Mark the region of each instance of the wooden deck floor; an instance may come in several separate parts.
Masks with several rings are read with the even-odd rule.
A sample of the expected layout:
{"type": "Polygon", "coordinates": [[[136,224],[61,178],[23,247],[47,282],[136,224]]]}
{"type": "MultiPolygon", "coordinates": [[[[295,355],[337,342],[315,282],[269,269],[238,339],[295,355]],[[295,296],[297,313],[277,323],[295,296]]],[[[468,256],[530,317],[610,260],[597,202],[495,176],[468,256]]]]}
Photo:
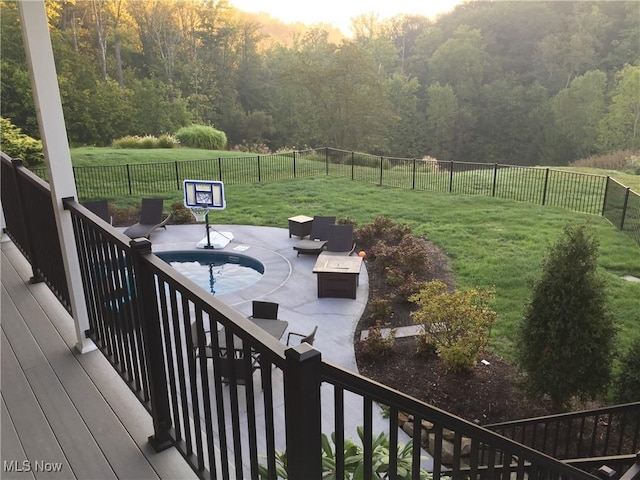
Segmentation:
{"type": "Polygon", "coordinates": [[[175,448],[156,454],[146,440],[153,432],[151,417],[98,350],[80,356],[74,349],[75,339],[73,321],[44,284],[28,284],[31,271],[29,264],[11,242],[3,242],[1,251],[1,426],[0,479],[40,478],[52,479],[194,479],[195,475],[175,448]]]}

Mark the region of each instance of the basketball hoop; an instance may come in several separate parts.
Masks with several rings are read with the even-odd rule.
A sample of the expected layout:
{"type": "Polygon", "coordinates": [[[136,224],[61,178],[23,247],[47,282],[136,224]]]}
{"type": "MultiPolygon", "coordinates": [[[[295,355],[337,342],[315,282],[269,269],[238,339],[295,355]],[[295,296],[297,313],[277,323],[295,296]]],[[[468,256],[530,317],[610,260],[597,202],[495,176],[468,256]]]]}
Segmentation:
{"type": "Polygon", "coordinates": [[[198,223],[206,221],[206,217],[209,211],[209,207],[196,206],[194,207],[190,207],[191,210],[198,223]]]}
{"type": "Polygon", "coordinates": [[[183,180],[184,198],[184,205],[191,209],[192,213],[198,222],[205,222],[206,235],[206,244],[203,248],[213,249],[214,248],[211,242],[209,219],[208,214],[209,210],[221,210],[226,207],[224,193],[224,187],[222,181],[194,180],[183,180]]]}

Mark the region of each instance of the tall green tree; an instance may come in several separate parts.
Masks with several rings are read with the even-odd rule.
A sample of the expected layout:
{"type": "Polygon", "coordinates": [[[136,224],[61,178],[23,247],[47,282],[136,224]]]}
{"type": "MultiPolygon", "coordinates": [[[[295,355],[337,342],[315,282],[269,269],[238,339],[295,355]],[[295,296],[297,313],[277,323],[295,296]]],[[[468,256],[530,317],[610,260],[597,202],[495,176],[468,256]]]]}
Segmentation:
{"type": "Polygon", "coordinates": [[[626,149],[633,150],[640,149],[640,65],[626,65],[616,76],[616,85],[608,112],[602,119],[600,125],[600,144],[603,150],[607,152],[626,149]]]}
{"type": "Polygon", "coordinates": [[[557,242],[550,247],[543,264],[540,278],[534,283],[531,300],[526,307],[517,342],[519,364],[526,374],[525,381],[530,392],[539,395],[548,394],[556,411],[566,408],[570,400],[575,396],[586,399],[605,392],[610,382],[612,361],[614,354],[615,328],[614,319],[607,306],[605,282],[597,270],[598,242],[588,225],[568,225],[557,242]]]}
{"type": "Polygon", "coordinates": [[[568,88],[559,92],[553,99],[553,108],[557,126],[566,137],[571,140],[574,150],[573,158],[569,160],[591,156],[597,144],[599,133],[599,124],[606,110],[606,92],[607,82],[606,73],[599,71],[591,71],[573,79],[568,88]]]}
{"type": "Polygon", "coordinates": [[[427,138],[426,145],[428,154],[440,160],[447,161],[453,160],[456,150],[456,134],[457,124],[461,114],[458,100],[451,86],[447,85],[444,86],[436,82],[429,86],[427,93],[427,101],[426,124],[427,138]]]}

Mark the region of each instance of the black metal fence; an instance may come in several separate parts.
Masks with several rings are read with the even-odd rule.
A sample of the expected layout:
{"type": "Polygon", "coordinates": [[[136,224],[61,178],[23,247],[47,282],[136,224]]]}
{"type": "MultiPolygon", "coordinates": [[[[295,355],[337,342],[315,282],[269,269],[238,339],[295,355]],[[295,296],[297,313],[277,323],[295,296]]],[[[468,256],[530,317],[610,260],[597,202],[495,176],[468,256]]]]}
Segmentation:
{"type": "MultiPolygon", "coordinates": [[[[467,162],[446,162],[378,156],[329,148],[257,156],[227,157],[177,162],[73,167],[79,198],[83,200],[134,195],[141,195],[180,190],[184,179],[199,179],[220,180],[230,185],[273,181],[319,175],[333,175],[390,187],[471,195],[482,195],[560,207],[583,213],[602,215],[640,244],[640,194],[605,176],[584,174],[557,169],[467,162]]],[[[34,172],[46,181],[46,169],[35,167],[34,172]]]]}
{"type": "MultiPolygon", "coordinates": [[[[128,238],[70,198],[63,205],[71,213],[89,319],[89,335],[149,411],[153,419],[154,435],[149,439],[157,451],[175,445],[200,478],[258,478],[261,463],[269,478],[278,478],[277,450],[286,450],[288,478],[320,479],[328,467],[322,460],[322,435],[336,439],[332,456],[339,479],[354,459],[345,457],[346,418],[357,413],[363,422],[363,478],[375,478],[373,438],[377,415],[373,404],[385,404],[391,412],[384,428],[390,434],[388,478],[394,479],[407,461],[413,478],[417,479],[425,461],[420,428],[415,428],[407,458],[395,458],[398,445],[398,411],[410,413],[417,423],[432,422],[434,454],[429,468],[436,479],[451,476],[493,479],[538,478],[595,479],[593,475],[556,460],[544,454],[353,373],[322,361],[320,352],[305,344],[288,348],[240,314],[205,292],[152,253],[148,240],[128,238]],[[445,430],[454,431],[451,460],[444,462],[445,430]],[[363,407],[347,410],[346,395],[356,399],[363,407]],[[259,369],[259,381],[241,374],[255,366],[259,369]],[[469,454],[463,459],[463,438],[467,439],[469,454]],[[322,422],[332,418],[329,426],[322,422]]],[[[35,236],[46,237],[49,256],[60,250],[59,243],[51,243],[56,230],[43,231],[38,217],[26,215],[22,226],[7,221],[8,232],[25,252],[35,236]],[[25,236],[16,235],[13,229],[24,228],[25,236]]],[[[3,174],[3,206],[11,219],[18,207],[5,194],[3,174]]],[[[16,176],[7,181],[16,181],[15,192],[22,186],[16,176]]],[[[20,167],[20,175],[34,176],[20,167]]]]}

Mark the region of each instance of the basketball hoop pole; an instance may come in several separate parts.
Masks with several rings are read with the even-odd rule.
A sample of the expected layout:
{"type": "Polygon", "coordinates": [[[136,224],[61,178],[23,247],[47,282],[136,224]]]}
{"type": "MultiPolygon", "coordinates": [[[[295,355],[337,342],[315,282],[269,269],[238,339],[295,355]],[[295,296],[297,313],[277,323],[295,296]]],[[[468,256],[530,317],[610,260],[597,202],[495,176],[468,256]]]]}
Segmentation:
{"type": "Polygon", "coordinates": [[[213,245],[211,245],[210,236],[210,235],[209,212],[207,212],[205,216],[205,227],[206,229],[207,245],[203,247],[206,249],[214,249],[213,245]]]}

